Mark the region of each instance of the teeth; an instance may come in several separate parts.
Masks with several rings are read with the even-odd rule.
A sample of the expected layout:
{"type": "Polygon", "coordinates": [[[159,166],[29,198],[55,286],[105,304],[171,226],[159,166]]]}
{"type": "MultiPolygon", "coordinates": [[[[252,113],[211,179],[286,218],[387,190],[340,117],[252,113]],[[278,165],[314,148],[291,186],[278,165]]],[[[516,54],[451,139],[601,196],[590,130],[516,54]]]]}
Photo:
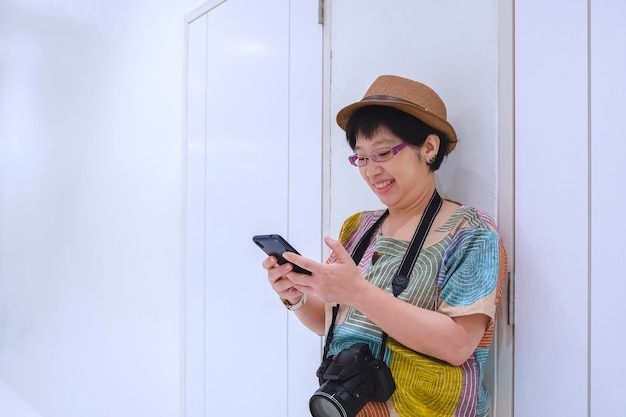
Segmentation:
{"type": "Polygon", "coordinates": [[[387,181],[380,183],[374,184],[375,188],[380,189],[386,187],[392,183],[392,180],[387,180],[387,181]]]}

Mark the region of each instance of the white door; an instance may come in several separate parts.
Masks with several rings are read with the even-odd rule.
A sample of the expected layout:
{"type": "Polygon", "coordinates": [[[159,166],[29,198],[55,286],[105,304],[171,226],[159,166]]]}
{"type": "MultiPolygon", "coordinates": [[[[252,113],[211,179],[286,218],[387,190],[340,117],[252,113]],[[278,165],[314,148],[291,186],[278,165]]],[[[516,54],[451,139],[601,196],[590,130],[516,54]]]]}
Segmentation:
{"type": "Polygon", "coordinates": [[[318,22],[317,3],[283,0],[224,0],[209,2],[187,17],[187,56],[186,187],[185,376],[185,413],[186,417],[303,416],[308,415],[308,398],[318,386],[314,372],[319,362],[319,338],[300,326],[280,302],[268,284],[261,263],[264,256],[251,240],[254,234],[278,233],[289,239],[301,252],[315,258],[320,258],[321,205],[311,204],[321,199],[321,113],[322,29],[318,22]]]}
{"type": "MultiPolygon", "coordinates": [[[[501,89],[510,87],[510,71],[511,50],[500,51],[500,41],[511,38],[511,6],[494,0],[440,2],[417,0],[383,2],[376,0],[330,0],[325,9],[326,57],[331,63],[326,69],[330,86],[330,94],[326,101],[326,144],[330,157],[330,166],[326,173],[326,207],[330,215],[326,228],[330,235],[336,236],[344,219],[355,212],[380,207],[379,201],[363,183],[358,173],[347,161],[350,150],[345,140],[345,133],[336,125],[335,114],[344,106],[360,99],[375,77],[384,74],[399,75],[426,83],[441,95],[447,106],[449,119],[459,134],[459,145],[442,166],[437,179],[439,192],[450,198],[484,210],[497,220],[511,252],[512,223],[512,195],[509,189],[512,173],[499,170],[499,157],[502,166],[512,168],[512,164],[501,158],[511,158],[510,110],[512,99],[509,90],[508,101],[498,101],[501,89]],[[503,143],[498,143],[500,133],[503,143]]],[[[491,371],[487,381],[495,395],[497,416],[511,416],[512,399],[512,327],[507,324],[508,307],[505,294],[496,343],[498,348],[491,359],[491,371]]]]}

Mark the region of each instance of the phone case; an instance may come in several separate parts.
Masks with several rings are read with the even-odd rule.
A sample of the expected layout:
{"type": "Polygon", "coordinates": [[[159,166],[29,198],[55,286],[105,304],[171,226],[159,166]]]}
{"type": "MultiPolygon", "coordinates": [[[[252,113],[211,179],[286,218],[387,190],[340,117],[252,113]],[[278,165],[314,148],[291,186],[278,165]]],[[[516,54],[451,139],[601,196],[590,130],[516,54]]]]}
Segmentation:
{"type": "MultiPolygon", "coordinates": [[[[274,256],[277,258],[279,264],[283,264],[289,262],[281,256],[285,252],[292,252],[297,254],[301,254],[281,236],[277,234],[272,234],[268,235],[257,235],[252,238],[255,244],[264,251],[267,255],[274,256]]],[[[311,272],[292,263],[294,271],[310,275],[311,272]]]]}

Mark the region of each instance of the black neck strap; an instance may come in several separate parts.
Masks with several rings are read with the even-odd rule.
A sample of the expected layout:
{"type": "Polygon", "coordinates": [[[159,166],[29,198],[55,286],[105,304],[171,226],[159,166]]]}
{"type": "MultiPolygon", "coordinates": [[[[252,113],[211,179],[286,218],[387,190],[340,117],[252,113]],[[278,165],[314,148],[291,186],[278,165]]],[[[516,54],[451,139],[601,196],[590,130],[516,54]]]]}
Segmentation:
{"type": "MultiPolygon", "coordinates": [[[[392,288],[393,294],[396,298],[408,285],[410,273],[412,270],[434,220],[440,209],[442,204],[442,200],[437,191],[435,190],[423,215],[422,216],[399,268],[392,282],[392,288]]],[[[352,254],[352,258],[358,266],[369,244],[373,235],[389,212],[387,209],[383,214],[368,230],[358,242],[352,254]]],[[[323,357],[326,358],[332,341],[335,323],[339,308],[339,303],[333,307],[332,314],[332,320],[329,327],[324,349],[323,357]]],[[[381,350],[378,358],[382,360],[386,349],[387,334],[383,331],[382,336],[381,350]]]]}

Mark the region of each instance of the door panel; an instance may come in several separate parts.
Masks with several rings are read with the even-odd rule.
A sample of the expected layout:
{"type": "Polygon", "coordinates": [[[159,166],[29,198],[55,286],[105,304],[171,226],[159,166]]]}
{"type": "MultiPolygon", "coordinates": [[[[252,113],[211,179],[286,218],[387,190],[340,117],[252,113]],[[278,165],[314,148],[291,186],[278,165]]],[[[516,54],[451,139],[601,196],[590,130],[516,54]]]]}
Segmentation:
{"type": "Polygon", "coordinates": [[[250,239],[255,234],[278,233],[286,237],[304,254],[320,261],[321,206],[310,203],[321,198],[321,32],[317,19],[317,4],[292,4],[287,0],[261,2],[250,0],[211,1],[188,16],[186,186],[186,383],[186,416],[303,416],[308,414],[308,397],[316,387],[315,370],[319,362],[319,337],[302,328],[280,302],[269,285],[261,263],[265,256],[250,239]]]}
{"type": "MultiPolygon", "coordinates": [[[[394,1],[393,5],[375,0],[344,0],[330,2],[326,9],[326,37],[327,59],[333,60],[327,68],[330,90],[325,118],[327,133],[326,147],[330,156],[330,165],[324,177],[328,184],[326,202],[330,216],[325,226],[330,235],[337,236],[344,218],[358,211],[379,208],[381,204],[364,183],[356,169],[348,164],[347,157],[351,152],[345,140],[345,133],[336,125],[335,116],[342,107],[360,99],[377,75],[393,74],[421,81],[433,87],[446,103],[449,119],[459,134],[459,144],[443,165],[437,176],[437,187],[444,196],[485,210],[500,223],[508,248],[512,251],[513,192],[504,193],[505,202],[500,201],[499,176],[499,163],[509,165],[511,172],[506,171],[507,186],[512,180],[511,104],[502,107],[498,101],[502,79],[510,81],[512,73],[498,73],[502,55],[512,61],[512,55],[499,53],[501,36],[511,39],[512,22],[510,7],[498,8],[498,1],[460,2],[394,1]],[[506,152],[498,153],[499,132],[505,132],[506,152]],[[500,15],[508,13],[508,23],[501,26],[505,32],[502,36],[498,31],[500,15]],[[508,116],[502,119],[508,130],[499,125],[499,113],[504,107],[508,116]]],[[[498,349],[492,354],[487,383],[498,396],[494,404],[499,416],[511,416],[513,335],[512,327],[508,325],[507,298],[505,294],[495,343],[498,349]],[[501,396],[503,404],[496,402],[501,396]]]]}
{"type": "Polygon", "coordinates": [[[623,398],[626,391],[626,363],[620,357],[626,350],[626,335],[618,330],[624,328],[623,309],[619,302],[610,302],[616,294],[626,294],[626,281],[621,278],[622,272],[623,246],[620,241],[626,230],[624,223],[615,221],[615,207],[626,207],[626,182],[620,168],[626,151],[626,141],[616,139],[615,131],[620,131],[624,113],[623,98],[626,94],[626,80],[623,75],[626,70],[626,55],[622,53],[615,54],[616,50],[626,51],[626,27],[623,20],[626,15],[626,3],[617,1],[593,1],[591,17],[591,60],[592,64],[591,79],[591,134],[590,163],[592,168],[590,205],[592,230],[591,264],[592,284],[590,290],[591,317],[590,352],[590,408],[594,417],[626,415],[626,403],[623,398]]]}

